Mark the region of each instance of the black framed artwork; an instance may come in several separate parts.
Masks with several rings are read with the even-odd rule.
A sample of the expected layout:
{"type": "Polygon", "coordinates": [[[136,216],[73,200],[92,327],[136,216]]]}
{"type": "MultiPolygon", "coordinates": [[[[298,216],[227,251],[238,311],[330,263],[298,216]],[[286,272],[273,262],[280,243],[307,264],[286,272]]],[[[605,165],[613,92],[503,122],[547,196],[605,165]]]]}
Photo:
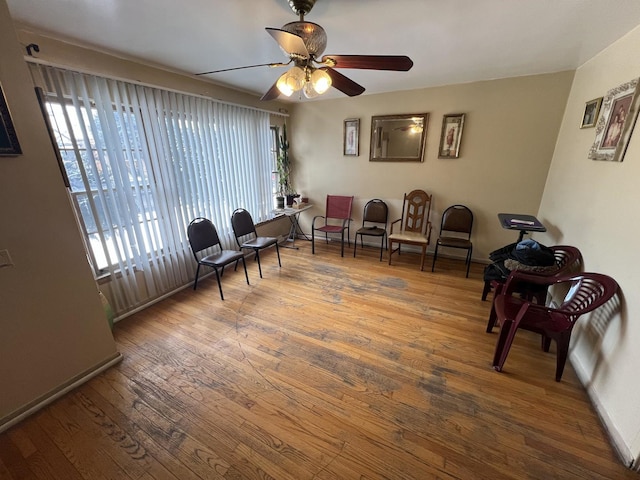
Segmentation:
{"type": "Polygon", "coordinates": [[[2,86],[0,83],[0,156],[16,156],[22,154],[22,153],[14,127],[12,121],[2,86]]]}

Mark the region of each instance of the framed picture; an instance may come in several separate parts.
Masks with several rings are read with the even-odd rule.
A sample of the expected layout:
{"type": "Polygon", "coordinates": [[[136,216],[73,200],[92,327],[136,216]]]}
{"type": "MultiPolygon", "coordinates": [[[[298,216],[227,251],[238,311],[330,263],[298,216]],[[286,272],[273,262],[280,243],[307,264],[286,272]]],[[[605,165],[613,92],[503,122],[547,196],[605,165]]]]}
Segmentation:
{"type": "Polygon", "coordinates": [[[438,158],[459,158],[460,154],[460,147],[464,124],[465,114],[449,114],[443,116],[442,128],[440,141],[438,158]]]}
{"type": "Polygon", "coordinates": [[[602,101],[602,114],[596,124],[596,137],[588,155],[589,159],[619,162],[623,160],[627,147],[637,119],[639,99],[638,91],[639,79],[635,79],[610,90],[602,101]]]}
{"type": "Polygon", "coordinates": [[[586,102],[581,124],[580,128],[588,128],[595,127],[598,117],[603,99],[603,97],[600,97],[593,100],[586,102]]]}
{"type": "Polygon", "coordinates": [[[343,155],[348,156],[359,156],[359,119],[345,119],[344,124],[343,155]]]}
{"type": "Polygon", "coordinates": [[[371,125],[370,161],[399,162],[422,162],[426,143],[426,138],[429,115],[428,113],[413,113],[411,114],[403,114],[372,116],[371,125]]]}
{"type": "Polygon", "coordinates": [[[1,85],[0,86],[0,155],[5,156],[16,156],[22,153],[14,127],[12,121],[7,103],[1,85]]]}

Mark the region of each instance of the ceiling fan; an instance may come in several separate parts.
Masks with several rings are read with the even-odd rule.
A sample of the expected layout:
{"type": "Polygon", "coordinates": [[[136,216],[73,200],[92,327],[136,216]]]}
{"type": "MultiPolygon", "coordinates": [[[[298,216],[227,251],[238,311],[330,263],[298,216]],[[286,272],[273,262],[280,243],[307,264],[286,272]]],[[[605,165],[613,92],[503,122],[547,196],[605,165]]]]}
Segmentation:
{"type": "Polygon", "coordinates": [[[293,64],[292,68],[283,74],[261,98],[261,100],[274,100],[281,94],[288,97],[300,89],[306,98],[313,98],[325,92],[332,86],[348,96],[357,96],[364,92],[365,88],[337,71],[338,68],[398,71],[409,71],[414,64],[408,56],[392,55],[325,55],[320,58],[326,47],[327,37],[323,28],[318,24],[304,21],[304,17],[312,8],[317,0],[287,0],[295,13],[299,15],[299,21],[287,23],[281,29],[266,27],[267,31],[276,41],[289,59],[288,63],[275,62],[203,72],[195,75],[207,75],[227,71],[264,66],[275,67],[282,67],[293,64]]]}

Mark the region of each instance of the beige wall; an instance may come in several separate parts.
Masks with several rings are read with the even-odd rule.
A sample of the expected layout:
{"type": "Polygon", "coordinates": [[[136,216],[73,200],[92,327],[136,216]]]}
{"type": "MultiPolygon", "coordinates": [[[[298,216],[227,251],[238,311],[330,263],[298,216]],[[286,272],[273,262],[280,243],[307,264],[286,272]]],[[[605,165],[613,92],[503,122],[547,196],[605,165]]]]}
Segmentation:
{"type": "Polygon", "coordinates": [[[605,95],[608,90],[640,76],[640,65],[634,60],[640,52],[640,27],[631,32],[580,68],[576,74],[559,135],[539,213],[540,218],[551,227],[548,233],[537,237],[549,243],[567,243],[579,247],[584,254],[584,270],[605,273],[617,280],[621,288],[621,311],[604,326],[599,316],[579,322],[576,328],[571,360],[599,409],[620,450],[628,460],[640,456],[640,384],[637,377],[640,364],[640,325],[637,320],[640,315],[640,278],[636,272],[639,263],[638,242],[640,227],[638,211],[640,167],[640,133],[637,125],[623,162],[617,163],[588,160],[587,154],[595,138],[595,129],[579,129],[586,101],[605,95]]]}
{"type": "Polygon", "coordinates": [[[83,248],[27,68],[22,57],[22,49],[17,41],[5,0],[0,1],[0,79],[13,119],[23,154],[16,157],[0,157],[0,250],[8,249],[15,265],[0,270],[0,428],[26,406],[45,397],[60,387],[118,356],[116,349],[83,248]]]}
{"type": "Polygon", "coordinates": [[[474,258],[485,261],[490,251],[516,240],[516,233],[502,229],[497,221],[497,212],[537,214],[566,101],[573,77],[573,71],[551,74],[473,83],[378,95],[300,103],[291,109],[291,147],[295,165],[295,187],[319,207],[302,214],[301,222],[305,230],[309,232],[312,215],[323,213],[326,194],[355,195],[354,213],[355,225],[360,226],[363,206],[371,198],[380,198],[388,202],[394,219],[400,216],[403,193],[416,188],[424,189],[435,196],[431,218],[437,236],[442,209],[459,202],[470,207],[474,213],[474,258]],[[380,115],[429,112],[425,159],[423,163],[369,162],[371,116],[380,115]],[[461,149],[461,157],[457,159],[437,159],[443,114],[466,113],[461,149]],[[360,118],[360,157],[342,156],[343,119],[360,118]]]}

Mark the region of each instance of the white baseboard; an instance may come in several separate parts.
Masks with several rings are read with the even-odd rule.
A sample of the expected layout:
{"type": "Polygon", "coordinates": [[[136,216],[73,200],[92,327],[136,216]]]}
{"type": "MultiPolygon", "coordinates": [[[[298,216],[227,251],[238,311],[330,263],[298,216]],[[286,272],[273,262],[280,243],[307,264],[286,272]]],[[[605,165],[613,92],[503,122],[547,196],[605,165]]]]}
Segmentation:
{"type": "Polygon", "coordinates": [[[616,427],[600,400],[598,393],[589,382],[588,374],[579,361],[570,356],[569,360],[574,368],[579,380],[585,389],[594,408],[609,437],[610,442],[616,451],[622,463],[629,468],[640,471],[639,459],[634,458],[629,447],[616,427]]]}
{"type": "Polygon", "coordinates": [[[64,395],[84,383],[121,361],[123,357],[121,353],[117,352],[114,356],[85,373],[71,380],[67,383],[62,385],[19,410],[9,415],[0,421],[0,434],[26,418],[64,395]]]}

